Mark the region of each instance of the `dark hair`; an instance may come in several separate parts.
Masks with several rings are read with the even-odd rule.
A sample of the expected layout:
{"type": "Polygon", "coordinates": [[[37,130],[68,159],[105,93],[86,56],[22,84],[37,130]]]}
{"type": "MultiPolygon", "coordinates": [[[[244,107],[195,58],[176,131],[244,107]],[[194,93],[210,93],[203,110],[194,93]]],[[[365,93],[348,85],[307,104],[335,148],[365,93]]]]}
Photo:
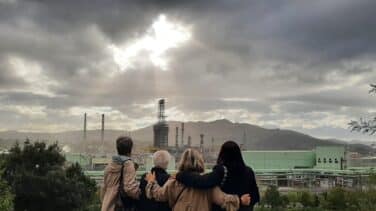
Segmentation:
{"type": "Polygon", "coordinates": [[[133,142],[131,138],[127,136],[122,136],[118,138],[117,138],[116,142],[116,146],[118,154],[121,155],[130,155],[132,150],[133,144],[133,142]]]}
{"type": "Polygon", "coordinates": [[[229,169],[237,171],[241,171],[245,169],[246,165],[243,159],[239,145],[236,142],[232,141],[226,141],[221,147],[220,153],[219,153],[217,161],[217,164],[221,165],[225,165],[229,169]]]}

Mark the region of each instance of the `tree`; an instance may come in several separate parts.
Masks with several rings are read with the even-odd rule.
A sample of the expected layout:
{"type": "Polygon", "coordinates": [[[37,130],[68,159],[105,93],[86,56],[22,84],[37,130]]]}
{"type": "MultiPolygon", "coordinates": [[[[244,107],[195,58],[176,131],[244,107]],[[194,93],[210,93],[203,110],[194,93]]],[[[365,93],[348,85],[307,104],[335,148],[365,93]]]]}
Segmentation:
{"type": "Polygon", "coordinates": [[[288,198],[286,197],[282,197],[278,190],[276,186],[269,186],[266,191],[263,198],[263,204],[271,206],[273,208],[277,208],[284,207],[287,203],[288,205],[288,198]]]}
{"type": "Polygon", "coordinates": [[[56,143],[47,147],[45,143],[39,142],[32,144],[28,141],[22,149],[18,144],[14,146],[6,156],[3,177],[10,185],[15,194],[14,206],[15,210],[53,210],[57,211],[62,210],[84,210],[91,202],[96,192],[96,186],[94,181],[84,175],[80,166],[77,164],[70,166],[64,166],[65,162],[64,156],[60,153],[60,149],[56,143]]]}
{"type": "Polygon", "coordinates": [[[302,193],[301,191],[299,195],[300,201],[300,203],[305,207],[314,207],[315,205],[315,200],[313,196],[308,192],[306,191],[302,191],[302,193]]]}
{"type": "MultiPolygon", "coordinates": [[[[8,211],[13,209],[13,202],[14,196],[11,191],[11,189],[5,180],[4,180],[0,177],[0,210],[8,211]]],[[[3,173],[3,161],[1,157],[0,158],[0,175],[3,173]]]]}
{"type": "MultiPolygon", "coordinates": [[[[376,133],[376,116],[370,119],[366,120],[368,119],[359,118],[361,119],[358,121],[352,120],[349,124],[351,131],[363,132],[363,133],[372,135],[376,133]]],[[[369,91],[370,94],[372,94],[376,93],[376,84],[372,84],[370,85],[371,89],[369,91]]]]}
{"type": "Polygon", "coordinates": [[[346,201],[346,192],[344,189],[340,188],[334,188],[327,192],[325,199],[322,204],[324,208],[331,210],[345,210],[347,206],[346,201]]]}

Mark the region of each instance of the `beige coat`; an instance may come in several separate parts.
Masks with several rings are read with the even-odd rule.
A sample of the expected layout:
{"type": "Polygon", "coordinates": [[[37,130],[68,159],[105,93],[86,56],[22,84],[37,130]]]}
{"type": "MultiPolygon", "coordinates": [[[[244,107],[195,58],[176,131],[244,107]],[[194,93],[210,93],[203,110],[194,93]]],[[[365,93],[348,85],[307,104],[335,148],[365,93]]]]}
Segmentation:
{"type": "MultiPolygon", "coordinates": [[[[114,211],[115,205],[117,198],[119,183],[121,167],[123,166],[113,162],[106,166],[104,173],[104,184],[101,191],[102,205],[101,211],[114,211]]],[[[136,180],[136,173],[133,162],[129,160],[124,163],[123,179],[124,185],[124,190],[127,195],[132,198],[138,199],[140,192],[139,188],[139,184],[136,180]]]]}
{"type": "Polygon", "coordinates": [[[167,201],[174,211],[210,211],[213,203],[221,206],[225,209],[229,211],[237,210],[239,207],[239,197],[235,195],[229,195],[222,192],[218,187],[211,189],[203,190],[186,187],[180,196],[181,197],[177,200],[178,195],[183,190],[184,185],[173,179],[169,179],[162,188],[156,183],[149,183],[146,188],[146,191],[148,198],[153,198],[158,201],[167,201]]]}

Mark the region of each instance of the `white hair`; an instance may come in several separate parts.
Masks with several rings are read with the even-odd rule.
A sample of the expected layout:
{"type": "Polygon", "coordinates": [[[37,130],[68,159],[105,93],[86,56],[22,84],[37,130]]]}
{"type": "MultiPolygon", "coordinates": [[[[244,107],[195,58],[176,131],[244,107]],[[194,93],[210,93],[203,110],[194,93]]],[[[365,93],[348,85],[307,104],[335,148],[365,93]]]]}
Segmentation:
{"type": "Polygon", "coordinates": [[[160,151],[156,151],[153,155],[153,158],[154,166],[159,167],[165,169],[167,169],[170,159],[170,157],[171,157],[169,152],[165,150],[158,150],[160,151]]]}

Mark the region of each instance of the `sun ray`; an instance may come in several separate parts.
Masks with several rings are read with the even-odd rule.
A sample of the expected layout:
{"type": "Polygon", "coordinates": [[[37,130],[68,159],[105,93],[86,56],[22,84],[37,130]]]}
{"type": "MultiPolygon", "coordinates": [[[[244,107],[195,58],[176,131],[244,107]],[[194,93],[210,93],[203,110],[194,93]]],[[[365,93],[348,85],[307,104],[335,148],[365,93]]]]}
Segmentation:
{"type": "Polygon", "coordinates": [[[170,49],[179,47],[186,42],[191,39],[191,28],[182,24],[174,22],[170,20],[162,13],[153,23],[144,35],[124,45],[118,46],[112,43],[109,47],[112,52],[114,61],[119,67],[122,72],[132,68],[137,68],[137,65],[149,62],[154,66],[159,68],[161,70],[168,70],[169,57],[166,52],[170,49]],[[147,56],[145,57],[145,52],[147,56]]]}

